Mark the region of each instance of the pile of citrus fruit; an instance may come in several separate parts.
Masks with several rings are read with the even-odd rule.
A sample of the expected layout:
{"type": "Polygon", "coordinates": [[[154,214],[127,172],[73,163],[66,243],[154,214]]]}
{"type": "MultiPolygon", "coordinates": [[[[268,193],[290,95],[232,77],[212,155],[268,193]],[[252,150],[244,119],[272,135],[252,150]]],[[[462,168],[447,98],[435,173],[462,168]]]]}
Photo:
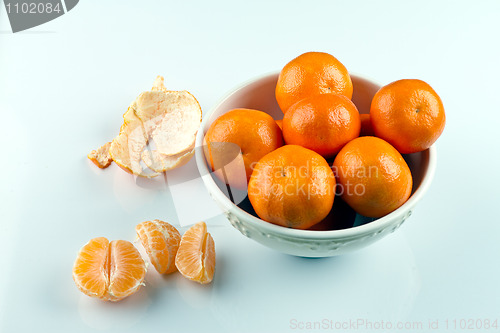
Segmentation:
{"type": "MultiPolygon", "coordinates": [[[[131,242],[123,240],[109,241],[102,236],[91,240],[81,248],[73,267],[73,278],[78,288],[86,295],[104,300],[118,301],[136,292],[143,284],[146,273],[146,263],[137,249],[131,242]]],[[[186,231],[182,237],[177,229],[168,223],[158,220],[141,222],[135,227],[138,237],[148,256],[151,263],[160,274],[169,274],[178,270],[182,275],[191,280],[203,284],[210,283],[213,279],[215,268],[215,247],[214,242],[204,222],[197,223],[186,231]]]]}
{"type": "Polygon", "coordinates": [[[301,229],[309,229],[326,218],[331,211],[336,194],[356,212],[366,217],[379,218],[392,212],[405,203],[410,196],[413,184],[411,172],[402,155],[419,152],[429,148],[440,137],[445,125],[445,114],[442,101],[435,91],[424,81],[413,79],[398,80],[383,87],[373,97],[369,114],[360,114],[352,100],[353,86],[349,73],[343,64],[332,55],[320,52],[310,52],[301,55],[289,62],[280,72],[275,91],[276,99],[284,115],[282,119],[275,120],[263,110],[238,109],[232,110],[221,116],[213,122],[205,135],[205,151],[207,160],[215,174],[228,184],[237,188],[247,187],[249,199],[257,215],[263,220],[286,227],[301,229]],[[234,144],[240,148],[239,163],[234,163],[234,144]]]}

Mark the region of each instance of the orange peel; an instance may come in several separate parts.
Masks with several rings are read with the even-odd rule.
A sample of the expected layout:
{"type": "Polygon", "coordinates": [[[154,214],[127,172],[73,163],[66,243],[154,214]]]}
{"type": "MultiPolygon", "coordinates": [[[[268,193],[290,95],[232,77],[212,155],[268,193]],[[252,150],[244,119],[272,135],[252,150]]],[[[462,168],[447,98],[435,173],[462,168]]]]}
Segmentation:
{"type": "Polygon", "coordinates": [[[112,162],[113,161],[109,153],[110,145],[111,147],[111,142],[109,142],[95,150],[92,150],[87,156],[95,165],[102,169],[107,168],[112,162]]]}
{"type": "Polygon", "coordinates": [[[191,148],[186,151],[179,154],[174,155],[170,156],[166,155],[160,153],[156,150],[143,151],[141,156],[142,160],[147,167],[155,172],[160,173],[179,167],[187,163],[191,159],[194,154],[194,143],[191,148]]]}
{"type": "Polygon", "coordinates": [[[201,122],[201,108],[195,97],[187,91],[171,91],[166,89],[163,83],[163,77],[158,76],[155,81],[152,90],[141,93],[131,104],[123,117],[124,121],[119,134],[112,142],[109,151],[110,156],[120,167],[130,173],[140,176],[149,178],[157,176],[162,172],[178,167],[186,163],[193,156],[195,138],[201,122]],[[157,148],[153,150],[149,148],[152,143],[157,148]],[[153,172],[146,172],[145,164],[153,172]]]}

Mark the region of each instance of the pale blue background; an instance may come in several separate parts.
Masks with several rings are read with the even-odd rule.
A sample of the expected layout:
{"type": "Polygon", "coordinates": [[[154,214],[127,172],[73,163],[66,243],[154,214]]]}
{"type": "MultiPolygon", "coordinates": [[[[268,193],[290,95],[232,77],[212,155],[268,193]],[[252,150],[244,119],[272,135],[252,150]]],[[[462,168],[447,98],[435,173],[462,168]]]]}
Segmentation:
{"type": "MultiPolygon", "coordinates": [[[[303,322],[328,320],[345,321],[361,319],[397,323],[421,321],[425,330],[429,321],[439,320],[440,328],[456,319],[500,320],[500,290],[499,153],[500,1],[478,1],[472,5],[462,1],[375,1],[371,2],[307,1],[81,1],[71,12],[46,24],[18,34],[11,34],[3,5],[0,11],[0,132],[2,151],[0,175],[0,332],[84,332],[103,329],[115,332],[155,332],[204,330],[208,332],[274,332],[305,331],[293,328],[294,320],[303,322]],[[217,272],[212,286],[201,287],[176,275],[163,279],[152,273],[148,275],[148,287],[119,304],[101,304],[78,292],[71,278],[71,265],[79,248],[92,237],[105,236],[111,239],[133,239],[135,223],[157,217],[179,224],[170,193],[162,178],[148,188],[137,186],[132,178],[114,166],[101,172],[85,159],[88,152],[117,134],[123,112],[139,92],[150,88],[155,75],[164,74],[167,87],[192,91],[206,112],[233,86],[262,73],[277,70],[293,57],[310,50],[331,52],[351,71],[369,76],[384,84],[402,78],[420,78],[431,84],[443,99],[447,114],[447,126],[438,143],[438,166],[432,186],[403,228],[376,244],[354,254],[337,258],[309,260],[279,254],[243,237],[220,216],[208,219],[217,247],[217,272]]],[[[175,207],[180,211],[191,209],[192,204],[175,207]]]]}

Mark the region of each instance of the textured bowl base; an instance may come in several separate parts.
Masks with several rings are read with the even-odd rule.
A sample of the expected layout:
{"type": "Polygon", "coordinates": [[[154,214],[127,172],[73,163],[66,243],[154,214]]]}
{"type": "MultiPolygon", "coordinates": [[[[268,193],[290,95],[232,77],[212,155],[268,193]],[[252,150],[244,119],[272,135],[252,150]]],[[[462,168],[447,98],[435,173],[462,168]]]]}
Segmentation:
{"type": "Polygon", "coordinates": [[[356,235],[352,237],[346,237],[326,239],[303,238],[297,237],[288,237],[278,233],[265,232],[251,226],[240,219],[229,211],[225,211],[224,214],[233,227],[240,231],[241,234],[260,243],[265,246],[272,248],[282,253],[309,258],[332,257],[355,251],[370,245],[398,229],[406,220],[411,214],[411,209],[407,214],[393,224],[389,225],[385,228],[369,233],[356,235]]]}

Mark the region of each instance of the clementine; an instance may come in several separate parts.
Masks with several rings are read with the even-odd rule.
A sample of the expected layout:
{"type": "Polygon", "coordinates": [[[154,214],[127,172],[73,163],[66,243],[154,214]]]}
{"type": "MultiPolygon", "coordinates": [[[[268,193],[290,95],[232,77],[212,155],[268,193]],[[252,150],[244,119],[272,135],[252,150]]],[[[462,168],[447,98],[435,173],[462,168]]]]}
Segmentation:
{"type": "Polygon", "coordinates": [[[284,138],[287,144],[291,144],[300,145],[316,152],[326,158],[334,156],[346,143],[359,136],[360,130],[360,120],[359,113],[355,105],[346,96],[335,94],[324,94],[320,95],[315,95],[301,100],[290,107],[284,117],[283,122],[283,132],[284,138]]]}
{"type": "Polygon", "coordinates": [[[335,193],[335,179],[333,173],[325,159],[320,155],[311,150],[295,145],[286,145],[264,156],[256,165],[248,185],[248,197],[257,215],[263,220],[286,227],[301,229],[306,229],[319,222],[327,216],[333,205],[335,193]]]}
{"type": "Polygon", "coordinates": [[[212,123],[205,136],[205,153],[214,172],[219,178],[225,180],[227,184],[233,185],[239,188],[246,188],[248,179],[250,178],[254,166],[263,156],[279,147],[283,146],[283,139],[281,129],[272,117],[266,113],[261,111],[248,109],[235,109],[226,113],[218,118],[212,123]],[[241,150],[241,154],[235,154],[235,146],[241,150]],[[241,177],[241,169],[243,169],[244,175],[241,177]],[[239,164],[238,156],[241,160],[239,164]]]}
{"type": "Polygon", "coordinates": [[[282,111],[286,113],[289,107],[303,98],[319,94],[337,93],[345,96],[350,99],[352,97],[353,89],[352,82],[348,72],[344,65],[333,56],[327,53],[319,52],[308,52],[297,57],[284,66],[280,73],[275,91],[276,99],[282,111]]]}
{"type": "Polygon", "coordinates": [[[393,82],[381,88],[375,95],[371,103],[370,114],[374,131],[377,136],[392,144],[402,154],[418,152],[427,149],[439,138],[445,127],[445,113],[443,104],[439,96],[426,82],[415,79],[405,79],[393,82]]]}
{"type": "Polygon", "coordinates": [[[387,142],[377,137],[366,136],[357,138],[346,144],[335,158],[332,168],[336,176],[339,193],[344,200],[358,213],[367,217],[381,217],[400,207],[410,196],[412,188],[412,177],[409,167],[399,152],[387,142]]]}

